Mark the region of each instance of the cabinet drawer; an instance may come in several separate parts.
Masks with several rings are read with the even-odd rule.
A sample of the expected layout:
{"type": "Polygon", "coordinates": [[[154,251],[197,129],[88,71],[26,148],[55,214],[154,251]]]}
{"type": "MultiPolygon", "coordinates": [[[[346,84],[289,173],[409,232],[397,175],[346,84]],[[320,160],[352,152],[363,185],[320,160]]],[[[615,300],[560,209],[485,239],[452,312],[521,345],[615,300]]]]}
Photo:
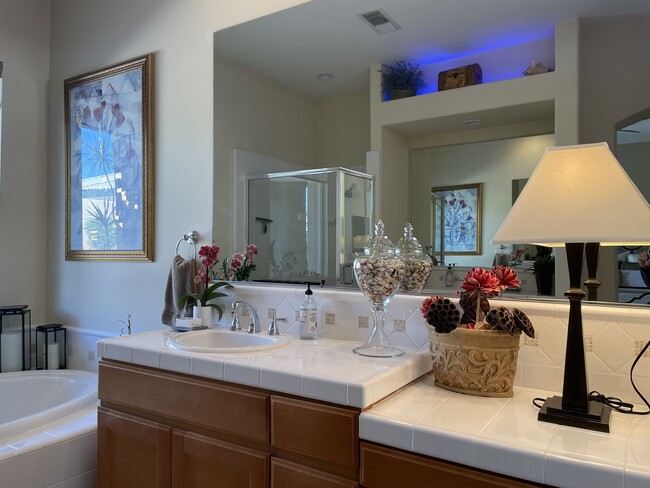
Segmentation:
{"type": "Polygon", "coordinates": [[[156,419],[161,417],[172,425],[184,427],[200,427],[247,439],[267,445],[269,441],[269,394],[248,390],[190,377],[142,368],[135,366],[101,361],[100,366],[98,395],[103,404],[117,405],[125,407],[137,414],[156,419]]]}
{"type": "Polygon", "coordinates": [[[320,460],[356,470],[358,466],[358,411],[313,403],[294,399],[272,396],[271,401],[271,444],[274,449],[290,452],[310,458],[320,460]]]}
{"type": "Polygon", "coordinates": [[[365,443],[361,443],[361,485],[365,488],[383,488],[432,486],[450,488],[527,488],[541,486],[537,484],[516,480],[485,472],[425,457],[365,443]]]}
{"type": "Polygon", "coordinates": [[[293,488],[298,487],[321,488],[360,488],[357,482],[333,475],[314,469],[273,457],[271,463],[271,488],[293,488]]]}

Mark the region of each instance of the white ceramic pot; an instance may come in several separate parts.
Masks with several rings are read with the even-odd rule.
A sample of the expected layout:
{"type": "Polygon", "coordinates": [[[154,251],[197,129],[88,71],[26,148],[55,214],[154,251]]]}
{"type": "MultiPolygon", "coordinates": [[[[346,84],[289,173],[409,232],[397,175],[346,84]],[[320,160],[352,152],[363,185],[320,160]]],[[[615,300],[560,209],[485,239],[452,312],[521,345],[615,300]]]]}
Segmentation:
{"type": "Polygon", "coordinates": [[[214,323],[214,309],[209,306],[197,306],[199,305],[193,307],[193,318],[197,318],[201,319],[201,326],[213,327],[214,323]]]}

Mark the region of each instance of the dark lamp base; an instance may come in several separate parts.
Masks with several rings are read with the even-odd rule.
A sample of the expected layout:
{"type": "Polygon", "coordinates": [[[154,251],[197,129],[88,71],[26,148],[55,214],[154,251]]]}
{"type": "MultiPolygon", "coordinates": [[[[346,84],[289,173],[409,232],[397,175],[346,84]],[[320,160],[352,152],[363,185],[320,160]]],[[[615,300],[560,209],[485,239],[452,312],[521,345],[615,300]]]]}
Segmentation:
{"type": "Polygon", "coordinates": [[[538,416],[538,420],[552,423],[608,433],[610,432],[609,424],[611,412],[611,407],[592,401],[588,402],[589,408],[588,412],[565,409],[562,406],[562,397],[558,396],[554,396],[548,398],[540,410],[538,416]]]}

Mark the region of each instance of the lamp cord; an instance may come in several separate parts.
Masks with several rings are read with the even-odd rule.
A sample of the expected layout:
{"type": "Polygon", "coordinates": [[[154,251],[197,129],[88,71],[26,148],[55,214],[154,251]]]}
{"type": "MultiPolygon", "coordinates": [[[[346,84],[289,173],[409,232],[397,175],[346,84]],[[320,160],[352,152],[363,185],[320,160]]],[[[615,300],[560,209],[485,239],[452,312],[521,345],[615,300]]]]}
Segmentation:
{"type": "MultiPolygon", "coordinates": [[[[634,390],[648,408],[648,410],[642,411],[634,411],[634,405],[631,403],[622,401],[622,400],[616,397],[606,396],[594,390],[590,392],[588,396],[589,400],[601,403],[609,406],[620,413],[636,415],[646,415],[650,414],[650,404],[648,401],[639,390],[635,384],[633,374],[634,369],[640,359],[650,346],[650,341],[648,341],[636,357],[630,369],[629,377],[634,390]]],[[[546,399],[537,397],[532,400],[533,405],[539,408],[541,408],[546,399]]]]}

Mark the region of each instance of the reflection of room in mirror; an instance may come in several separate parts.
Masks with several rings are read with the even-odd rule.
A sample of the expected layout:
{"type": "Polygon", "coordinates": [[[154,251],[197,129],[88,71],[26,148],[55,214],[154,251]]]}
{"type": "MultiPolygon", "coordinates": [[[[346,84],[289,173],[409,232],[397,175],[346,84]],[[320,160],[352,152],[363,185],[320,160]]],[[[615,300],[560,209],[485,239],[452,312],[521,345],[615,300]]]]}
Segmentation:
{"type": "Polygon", "coordinates": [[[529,177],[547,147],[553,146],[555,141],[553,134],[446,146],[437,146],[412,150],[410,164],[410,198],[411,222],[416,230],[416,237],[424,245],[434,245],[430,241],[435,234],[433,226],[434,210],[430,198],[431,188],[459,186],[482,182],[481,253],[472,255],[455,255],[452,259],[446,258],[446,262],[455,262],[460,266],[470,267],[474,266],[491,267],[494,258],[496,247],[489,244],[489,240],[505,217],[512,205],[512,180],[525,179],[529,177]]]}
{"type": "MultiPolygon", "coordinates": [[[[616,139],[616,156],[619,162],[633,181],[646,200],[650,200],[650,179],[648,175],[648,166],[650,162],[650,118],[641,118],[641,119],[623,127],[617,130],[616,139]]],[[[638,247],[619,247],[617,252],[619,275],[618,302],[650,303],[650,295],[644,295],[649,291],[640,274],[638,255],[645,250],[638,247]]],[[[630,212],[635,212],[631,207],[630,212]]]]}
{"type": "Polygon", "coordinates": [[[351,284],[351,276],[346,276],[346,267],[352,263],[357,252],[362,249],[370,232],[372,213],[372,176],[342,168],[328,168],[247,176],[248,188],[248,226],[247,231],[248,241],[256,243],[263,251],[258,257],[254,280],[285,282],[322,282],[329,285],[351,284]]]}
{"type": "MultiPolygon", "coordinates": [[[[422,58],[435,37],[441,37],[443,44],[452,38],[439,29],[431,29],[428,12],[441,15],[437,2],[407,2],[391,0],[381,5],[405,29],[380,36],[362,23],[357,14],[367,10],[360,0],[341,2],[316,0],[214,33],[214,135],[215,183],[214,228],[222,228],[226,219],[245,222],[241,209],[237,190],[233,196],[229,186],[233,147],[244,148],[310,167],[367,166],[360,170],[375,175],[375,210],[386,224],[387,234],[395,239],[406,221],[412,222],[424,247],[430,245],[429,228],[411,218],[424,210],[431,221],[431,201],[424,203],[411,201],[421,182],[427,196],[431,187],[472,182],[484,183],[485,204],[481,261],[465,262],[470,256],[458,256],[458,264],[490,266],[496,249],[485,242],[510,208],[510,188],[494,189],[531,175],[520,171],[529,157],[519,158],[516,150],[504,153],[504,158],[520,161],[479,176],[500,154],[481,154],[453,159],[445,170],[456,172],[454,181],[419,181],[408,172],[410,151],[424,148],[504,141],[525,141],[537,137],[550,138],[530,160],[531,172],[546,147],[605,140],[613,147],[611,127],[647,105],[647,75],[641,44],[632,45],[624,39],[631,34],[645,40],[647,27],[639,16],[623,17],[646,10],[637,3],[617,4],[615,16],[604,3],[565,2],[561,13],[547,1],[519,13],[508,13],[508,24],[518,15],[525,16],[527,39],[500,31],[512,43],[506,46],[491,44],[492,36],[484,36],[478,51],[450,50],[441,62],[422,58]],[[484,69],[483,85],[447,91],[443,94],[431,93],[409,100],[380,103],[374,93],[382,85],[377,67],[401,59],[427,64],[427,77],[435,80],[439,71],[478,62],[484,69]],[[566,63],[554,72],[524,77],[523,72],[533,59],[553,68],[559,60],[580,59],[580,64],[566,63]],[[532,10],[545,9],[555,20],[546,17],[547,34],[536,37],[530,27],[542,19],[532,10]],[[499,215],[487,208],[496,194],[503,196],[503,213],[499,215]],[[626,90],[620,90],[620,71],[610,67],[626,65],[626,90]],[[471,129],[460,123],[479,118],[482,124],[471,129]],[[326,81],[319,80],[316,74],[328,72],[336,76],[326,81]],[[372,167],[366,155],[371,150],[377,155],[372,167]],[[404,41],[393,45],[394,34],[404,41]]],[[[599,297],[615,301],[616,258],[601,252],[599,297]]],[[[567,278],[556,274],[556,295],[562,298],[567,278]]],[[[464,33],[462,45],[481,32],[464,33]]],[[[235,228],[235,241],[243,242],[243,234],[235,228]]],[[[257,174],[285,170],[261,168],[257,174]]],[[[353,247],[359,248],[362,240],[357,235],[353,247]]]]}

